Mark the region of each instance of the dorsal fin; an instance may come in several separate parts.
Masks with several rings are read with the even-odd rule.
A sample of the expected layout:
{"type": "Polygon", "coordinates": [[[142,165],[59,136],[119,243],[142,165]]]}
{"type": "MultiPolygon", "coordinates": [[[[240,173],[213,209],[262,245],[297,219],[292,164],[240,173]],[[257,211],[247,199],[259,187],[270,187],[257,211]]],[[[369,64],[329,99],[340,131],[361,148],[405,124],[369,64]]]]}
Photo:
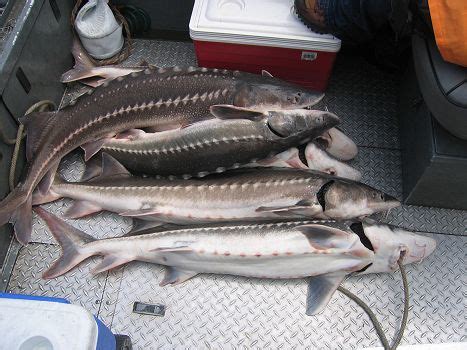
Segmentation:
{"type": "Polygon", "coordinates": [[[102,153],[102,170],[100,175],[89,181],[96,181],[111,177],[132,176],[125,167],[114,158],[106,153],[102,153]]]}
{"type": "Polygon", "coordinates": [[[272,79],[273,75],[271,73],[266,70],[262,70],[261,73],[263,77],[271,77],[272,79]]]}
{"type": "Polygon", "coordinates": [[[46,134],[51,125],[56,125],[54,121],[56,120],[57,116],[60,112],[56,111],[52,111],[50,112],[35,112],[31,113],[19,118],[19,122],[24,125],[26,132],[27,137],[26,144],[26,157],[29,162],[33,157],[41,140],[41,136],[46,134]]]}
{"type": "Polygon", "coordinates": [[[302,225],[295,228],[300,231],[306,236],[312,247],[319,250],[324,250],[332,248],[337,248],[343,249],[351,247],[354,241],[349,233],[339,229],[327,226],[316,224],[310,224],[308,225],[302,225]]]}

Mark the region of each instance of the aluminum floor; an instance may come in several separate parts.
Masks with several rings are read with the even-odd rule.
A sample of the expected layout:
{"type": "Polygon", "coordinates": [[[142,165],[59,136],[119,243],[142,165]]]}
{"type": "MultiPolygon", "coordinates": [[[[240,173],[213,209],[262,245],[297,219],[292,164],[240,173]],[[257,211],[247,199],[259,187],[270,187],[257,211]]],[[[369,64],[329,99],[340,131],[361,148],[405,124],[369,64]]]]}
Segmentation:
{"type": "MultiPolygon", "coordinates": [[[[83,306],[101,318],[116,333],[129,334],[136,349],[177,348],[276,348],[357,349],[379,346],[379,341],[367,316],[361,309],[343,295],[336,293],[325,311],[314,317],[305,316],[306,280],[270,281],[227,276],[200,275],[179,286],[158,287],[164,270],[160,266],[141,263],[131,263],[112,272],[91,276],[89,271],[99,258],[90,259],[68,274],[53,280],[45,281],[40,278],[41,273],[61,252],[42,222],[34,217],[33,243],[23,248],[13,243],[9,252],[9,263],[3,271],[0,286],[10,292],[63,297],[83,306]],[[134,301],[163,304],[167,307],[165,317],[154,317],[132,313],[134,301]]],[[[409,321],[401,344],[457,343],[456,348],[467,348],[467,264],[467,211],[408,206],[391,211],[383,220],[412,229],[429,232],[437,239],[438,247],[434,254],[420,264],[407,267],[411,295],[409,321]]],[[[322,105],[341,117],[343,130],[359,145],[360,152],[353,165],[363,172],[363,181],[397,197],[401,197],[401,164],[397,117],[397,79],[370,66],[358,58],[338,59],[327,94],[322,105]]],[[[403,297],[400,275],[396,273],[347,278],[343,285],[358,294],[375,312],[390,338],[401,321],[403,297]]],[[[192,43],[136,40],[135,51],[127,63],[136,63],[142,59],[159,66],[194,65],[196,61],[192,43]]],[[[90,218],[72,221],[74,225],[97,237],[119,236],[130,229],[132,222],[109,213],[102,213],[90,218]]],[[[78,151],[64,160],[59,171],[68,180],[78,180],[84,167],[78,151]]],[[[57,214],[62,214],[70,204],[70,200],[61,200],[44,207],[57,214]]],[[[74,87],[63,99],[68,99],[80,89],[74,87]]]]}

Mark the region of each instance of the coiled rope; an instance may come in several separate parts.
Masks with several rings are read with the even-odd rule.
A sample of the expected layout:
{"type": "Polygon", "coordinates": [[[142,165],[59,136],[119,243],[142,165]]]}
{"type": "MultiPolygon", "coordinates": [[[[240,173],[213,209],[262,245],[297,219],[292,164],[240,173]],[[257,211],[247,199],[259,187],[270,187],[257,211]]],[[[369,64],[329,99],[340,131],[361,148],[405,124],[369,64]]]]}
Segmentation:
{"type": "Polygon", "coordinates": [[[395,350],[399,345],[402,339],[405,329],[407,325],[408,318],[409,300],[409,290],[407,278],[406,271],[402,263],[402,256],[397,262],[399,267],[402,279],[403,284],[404,296],[404,308],[400,327],[393,340],[392,344],[390,345],[388,340],[380,323],[373,312],[367,304],[356,295],[340,285],[337,290],[342,293],[348,297],[361,307],[367,314],[372,322],[376,332],[385,350],[395,350]]]}

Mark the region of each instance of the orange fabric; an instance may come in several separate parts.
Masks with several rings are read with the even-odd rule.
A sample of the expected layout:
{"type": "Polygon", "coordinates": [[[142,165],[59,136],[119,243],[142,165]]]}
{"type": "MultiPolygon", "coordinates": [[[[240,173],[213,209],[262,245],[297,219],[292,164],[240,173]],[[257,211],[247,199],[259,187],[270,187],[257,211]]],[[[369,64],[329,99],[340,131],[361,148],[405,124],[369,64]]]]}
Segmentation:
{"type": "Polygon", "coordinates": [[[440,50],[442,57],[447,61],[467,67],[467,0],[428,0],[429,8],[437,45],[440,50]]]}

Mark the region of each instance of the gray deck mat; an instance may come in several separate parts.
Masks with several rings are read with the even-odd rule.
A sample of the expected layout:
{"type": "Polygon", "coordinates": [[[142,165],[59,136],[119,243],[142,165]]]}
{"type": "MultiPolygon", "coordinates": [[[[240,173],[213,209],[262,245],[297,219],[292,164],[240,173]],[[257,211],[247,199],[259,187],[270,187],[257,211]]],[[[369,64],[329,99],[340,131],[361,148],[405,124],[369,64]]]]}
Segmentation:
{"type": "MultiPolygon", "coordinates": [[[[305,317],[306,280],[281,281],[259,280],[228,276],[201,275],[179,286],[160,288],[163,269],[159,266],[135,262],[109,273],[92,276],[88,272],[98,259],[92,258],[67,275],[50,281],[40,280],[40,274],[60,253],[42,222],[34,216],[33,244],[20,249],[11,276],[1,276],[8,280],[7,291],[65,297],[98,315],[114,332],[130,335],[137,349],[174,348],[261,348],[298,347],[340,349],[352,349],[380,345],[366,313],[344,296],[337,292],[324,312],[314,317],[305,317]],[[168,307],[165,317],[142,316],[132,313],[133,301],[161,303],[168,307]]],[[[382,220],[416,230],[431,232],[439,244],[435,253],[421,264],[408,267],[411,302],[409,323],[401,344],[467,342],[467,332],[465,327],[467,279],[466,255],[467,247],[467,211],[409,206],[403,206],[392,211],[382,220]]],[[[397,81],[393,76],[381,72],[357,58],[338,59],[326,97],[321,104],[341,117],[343,130],[359,144],[360,153],[352,164],[363,172],[363,181],[401,198],[401,165],[396,113],[397,103],[397,81]]],[[[382,274],[348,278],[343,284],[359,295],[377,314],[385,330],[391,336],[400,322],[403,296],[400,278],[397,272],[393,274],[382,274]]],[[[135,52],[126,63],[133,64],[143,59],[158,66],[189,65],[197,64],[191,43],[135,40],[135,52]]],[[[120,235],[130,230],[131,221],[109,213],[102,213],[89,218],[72,221],[75,226],[99,238],[120,235]]],[[[65,158],[60,168],[61,175],[70,180],[78,180],[84,166],[78,152],[65,158]]],[[[61,200],[43,207],[60,216],[70,204],[71,200],[61,200]]],[[[65,100],[79,93],[82,88],[74,88],[65,100]]]]}

